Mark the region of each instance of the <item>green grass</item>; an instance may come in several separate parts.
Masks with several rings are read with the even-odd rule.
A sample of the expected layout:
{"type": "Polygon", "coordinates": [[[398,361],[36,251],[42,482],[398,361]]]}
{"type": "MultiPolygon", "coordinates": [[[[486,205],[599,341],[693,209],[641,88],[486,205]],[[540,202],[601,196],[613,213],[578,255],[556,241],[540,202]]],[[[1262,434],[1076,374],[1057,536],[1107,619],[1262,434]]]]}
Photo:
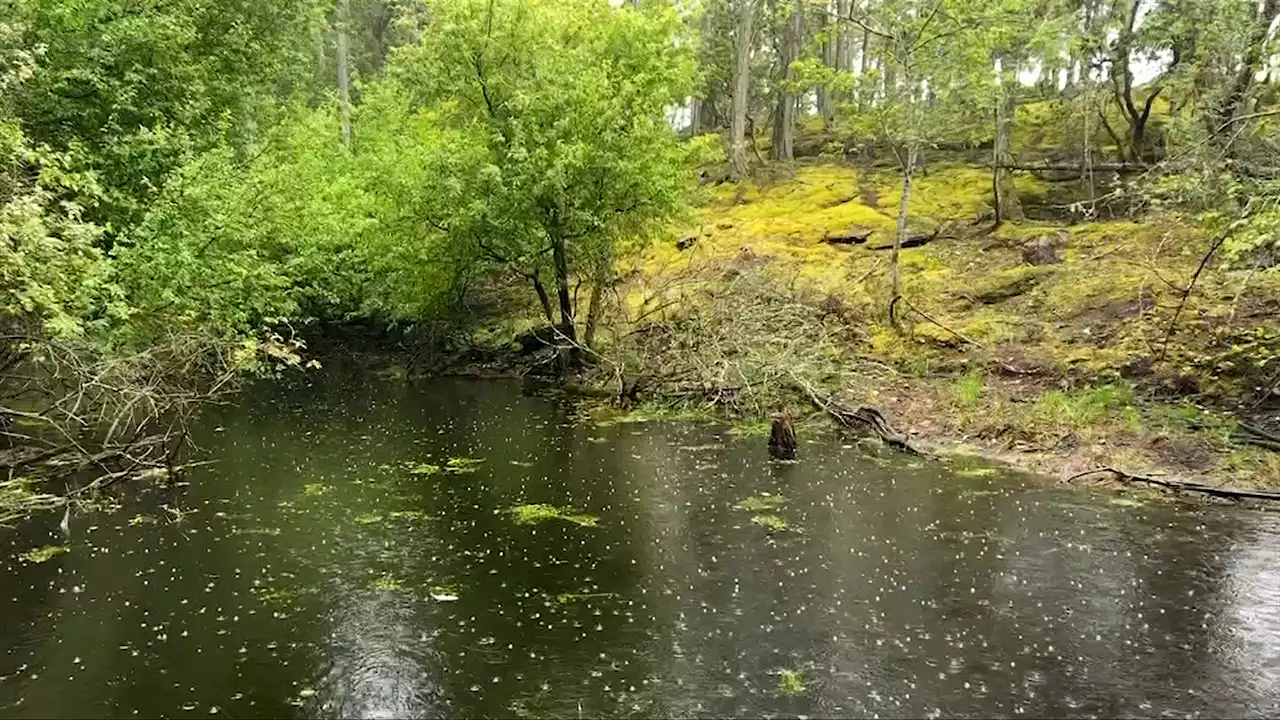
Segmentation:
{"type": "Polygon", "coordinates": [[[952,382],[951,391],[952,398],[955,404],[963,408],[970,409],[977,407],[981,401],[985,384],[984,378],[980,370],[972,369],[952,382]]]}
{"type": "Polygon", "coordinates": [[[1047,424],[1075,428],[1086,428],[1108,422],[1118,422],[1128,427],[1136,427],[1139,423],[1139,416],[1134,406],[1135,398],[1132,386],[1124,384],[1111,384],[1071,393],[1051,390],[1035,402],[1032,412],[1037,421],[1047,424]]]}

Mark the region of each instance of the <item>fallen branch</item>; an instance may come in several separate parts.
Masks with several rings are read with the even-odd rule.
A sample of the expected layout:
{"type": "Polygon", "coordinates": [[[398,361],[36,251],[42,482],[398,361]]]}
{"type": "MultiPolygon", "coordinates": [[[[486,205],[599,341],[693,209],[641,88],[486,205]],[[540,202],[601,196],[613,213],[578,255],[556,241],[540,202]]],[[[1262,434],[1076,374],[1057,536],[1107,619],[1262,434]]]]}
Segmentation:
{"type": "Polygon", "coordinates": [[[1176,310],[1170,321],[1163,340],[1157,363],[1163,362],[1166,357],[1169,343],[1176,329],[1176,324],[1185,307],[1190,294],[1212,257],[1231,235],[1244,221],[1248,217],[1250,209],[1247,204],[1239,219],[1232,223],[1221,233],[1216,237],[1203,257],[1198,267],[1184,291],[1176,310]]]}
{"type": "Polygon", "coordinates": [[[1126,483],[1143,483],[1164,488],[1176,492],[1192,492],[1229,499],[1251,499],[1273,501],[1280,501],[1280,492],[1273,492],[1230,488],[1216,487],[1194,482],[1164,479],[1130,473],[1110,466],[1105,466],[1079,473],[1067,479],[1067,484],[1087,476],[1105,473],[1110,474],[1116,479],[1126,483]]]}
{"type": "Polygon", "coordinates": [[[894,306],[900,302],[906,305],[908,309],[919,315],[931,323],[955,336],[962,341],[980,348],[985,346],[981,343],[972,339],[940,322],[916,307],[903,296],[898,296],[891,302],[890,311],[891,318],[894,313],[894,306]]]}
{"type": "Polygon", "coordinates": [[[1236,440],[1280,453],[1280,437],[1261,428],[1244,422],[1238,422],[1236,428],[1236,432],[1232,434],[1236,440]]]}
{"type": "Polygon", "coordinates": [[[868,431],[876,435],[886,444],[897,449],[916,455],[926,454],[913,446],[905,435],[895,429],[878,409],[870,406],[862,406],[851,408],[838,404],[829,398],[824,398],[807,384],[793,377],[792,382],[797,388],[807,395],[814,406],[829,415],[842,426],[848,429],[864,433],[868,431]]]}

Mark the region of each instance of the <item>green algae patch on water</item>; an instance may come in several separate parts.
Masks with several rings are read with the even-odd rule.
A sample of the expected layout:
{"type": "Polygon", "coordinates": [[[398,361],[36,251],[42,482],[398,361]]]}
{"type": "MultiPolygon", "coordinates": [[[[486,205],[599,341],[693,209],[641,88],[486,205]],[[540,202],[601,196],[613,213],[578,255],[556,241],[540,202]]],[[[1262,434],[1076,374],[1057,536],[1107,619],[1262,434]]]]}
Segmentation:
{"type": "Polygon", "coordinates": [[[585,527],[597,527],[599,520],[598,516],[582,513],[578,513],[569,508],[561,508],[548,504],[526,504],[513,507],[510,511],[514,517],[516,523],[520,525],[533,525],[552,520],[560,520],[576,524],[585,527]]]}
{"type": "Polygon", "coordinates": [[[804,692],[806,688],[802,671],[782,669],[779,673],[778,692],[784,695],[793,696],[798,695],[804,692]]]}
{"type": "Polygon", "coordinates": [[[30,550],[19,555],[19,559],[27,563],[44,563],[58,556],[69,552],[70,548],[65,545],[48,545],[30,550]]]}
{"type": "Polygon", "coordinates": [[[749,511],[755,513],[766,513],[777,510],[788,502],[786,496],[767,493],[760,493],[762,494],[748,497],[732,506],[736,509],[749,511]]]}
{"type": "Polygon", "coordinates": [[[458,600],[460,590],[456,584],[449,583],[432,585],[428,590],[428,594],[431,599],[440,602],[452,602],[458,600]]]}
{"type": "Polygon", "coordinates": [[[482,459],[465,457],[452,457],[447,460],[445,470],[448,472],[457,474],[475,472],[478,466],[486,462],[482,459]]]}
{"type": "Polygon", "coordinates": [[[319,482],[303,484],[302,493],[304,497],[319,497],[324,495],[332,489],[332,486],[319,482]]]}
{"type": "Polygon", "coordinates": [[[772,532],[778,532],[788,530],[790,526],[787,520],[777,515],[771,514],[763,513],[755,515],[751,518],[751,522],[761,526],[772,532]]]}
{"type": "Polygon", "coordinates": [[[609,598],[616,597],[616,593],[610,592],[577,592],[575,593],[561,593],[555,596],[555,600],[559,605],[564,605],[583,600],[609,598]]]}
{"type": "Polygon", "coordinates": [[[400,591],[404,589],[404,584],[400,579],[390,574],[384,574],[373,581],[373,587],[375,590],[392,592],[396,591],[400,591]]]}

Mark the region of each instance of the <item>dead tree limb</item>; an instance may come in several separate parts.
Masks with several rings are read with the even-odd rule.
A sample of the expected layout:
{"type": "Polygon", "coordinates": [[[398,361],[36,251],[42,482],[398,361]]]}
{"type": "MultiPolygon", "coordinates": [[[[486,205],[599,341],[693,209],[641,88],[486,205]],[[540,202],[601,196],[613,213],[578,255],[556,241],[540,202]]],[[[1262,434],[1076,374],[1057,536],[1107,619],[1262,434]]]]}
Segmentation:
{"type": "Polygon", "coordinates": [[[792,381],[796,388],[805,394],[816,408],[828,414],[842,427],[861,433],[869,432],[879,437],[885,444],[908,453],[919,455],[926,454],[914,446],[904,434],[896,430],[879,410],[870,406],[847,407],[834,401],[829,397],[823,397],[806,383],[793,377],[792,381]]]}
{"type": "Polygon", "coordinates": [[[1228,499],[1250,499],[1272,501],[1280,501],[1280,492],[1217,487],[1195,482],[1166,479],[1134,474],[1109,466],[1104,466],[1092,470],[1079,473],[1067,479],[1068,483],[1092,475],[1107,474],[1124,483],[1141,483],[1159,487],[1177,492],[1191,492],[1228,499]]]}
{"type": "Polygon", "coordinates": [[[1185,307],[1191,293],[1214,254],[1226,241],[1248,215],[1250,209],[1247,205],[1240,218],[1231,224],[1221,233],[1216,237],[1203,257],[1198,267],[1184,291],[1166,330],[1156,363],[1163,362],[1166,357],[1169,343],[1176,329],[1176,324],[1185,307]]]}

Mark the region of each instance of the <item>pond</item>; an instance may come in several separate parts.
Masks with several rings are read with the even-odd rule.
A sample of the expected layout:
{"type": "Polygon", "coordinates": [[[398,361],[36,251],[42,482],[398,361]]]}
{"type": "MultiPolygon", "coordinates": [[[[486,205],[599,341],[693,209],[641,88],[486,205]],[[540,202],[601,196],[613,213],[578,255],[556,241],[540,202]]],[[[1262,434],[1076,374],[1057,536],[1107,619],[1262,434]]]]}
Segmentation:
{"type": "Polygon", "coordinates": [[[575,415],[572,404],[504,381],[395,381],[335,369],[301,382],[261,386],[202,420],[199,455],[214,462],[188,472],[186,485],[147,491],[113,511],[71,517],[69,551],[45,559],[22,554],[62,541],[56,516],[0,531],[0,717],[305,717],[1258,716],[1280,714],[1280,521],[1271,513],[1133,500],[1049,486],[1033,479],[908,459],[836,438],[803,437],[799,464],[770,464],[763,439],[704,424],[592,424],[575,415]]]}

